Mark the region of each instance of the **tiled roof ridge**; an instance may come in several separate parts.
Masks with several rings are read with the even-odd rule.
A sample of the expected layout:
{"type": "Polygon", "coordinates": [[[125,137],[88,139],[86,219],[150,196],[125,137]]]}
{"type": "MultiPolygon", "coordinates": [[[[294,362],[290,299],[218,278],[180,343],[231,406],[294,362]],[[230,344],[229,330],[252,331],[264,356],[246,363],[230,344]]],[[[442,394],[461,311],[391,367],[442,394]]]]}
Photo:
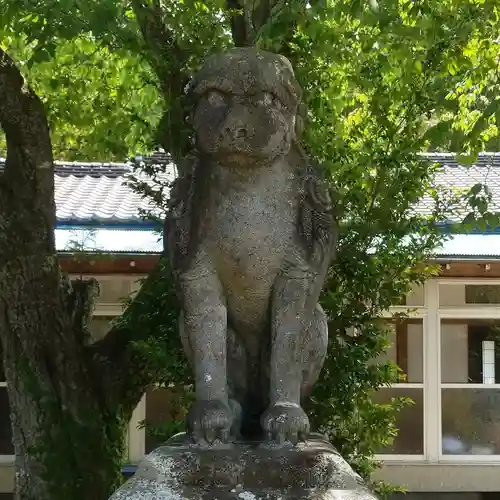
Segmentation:
{"type": "Polygon", "coordinates": [[[54,163],[54,168],[56,175],[63,177],[73,176],[78,177],[90,176],[91,177],[100,177],[119,178],[132,171],[131,164],[122,163],[73,162],[56,161],[54,163]]]}
{"type": "MultiPolygon", "coordinates": [[[[132,163],[110,162],[90,162],[74,161],[54,160],[54,170],[56,175],[63,177],[75,176],[76,177],[83,177],[87,176],[94,177],[100,177],[119,178],[132,171],[132,163]]],[[[0,157],[0,171],[3,170],[5,163],[5,159],[0,157]]]]}
{"type": "MultiPolygon", "coordinates": [[[[134,166],[142,162],[149,164],[168,165],[170,161],[169,155],[162,151],[156,151],[150,155],[138,156],[125,162],[100,162],[72,161],[58,160],[54,161],[55,170],[55,174],[60,177],[91,177],[98,178],[102,177],[113,178],[120,178],[133,171],[134,166]]],[[[427,152],[418,154],[424,157],[434,161],[446,168],[468,168],[456,161],[456,153],[444,152],[427,152]]],[[[489,168],[500,169],[500,152],[482,152],[478,154],[477,160],[473,165],[474,168],[489,168]]],[[[5,159],[0,156],[0,171],[4,168],[5,159]]]]}
{"type": "MultiPolygon", "coordinates": [[[[466,165],[457,161],[457,153],[441,152],[427,152],[425,153],[419,153],[419,155],[435,162],[446,168],[469,168],[469,165],[466,165]]],[[[500,152],[482,152],[478,154],[477,159],[470,167],[477,168],[500,168],[500,152]]]]}
{"type": "MultiPolygon", "coordinates": [[[[442,156],[449,157],[453,157],[457,156],[458,153],[454,152],[422,152],[417,154],[428,157],[442,156]]],[[[480,152],[479,151],[478,156],[493,156],[500,155],[500,152],[490,151],[492,152],[484,151],[484,152],[480,152]]]]}
{"type": "MultiPolygon", "coordinates": [[[[70,177],[68,176],[83,177],[87,176],[94,177],[99,177],[118,178],[132,172],[135,165],[143,161],[150,164],[167,165],[170,163],[168,155],[161,151],[152,153],[152,155],[138,156],[126,162],[113,162],[77,161],[55,160],[54,165],[55,174],[61,177],[70,177]]],[[[4,169],[5,158],[0,157],[0,171],[4,169]]]]}

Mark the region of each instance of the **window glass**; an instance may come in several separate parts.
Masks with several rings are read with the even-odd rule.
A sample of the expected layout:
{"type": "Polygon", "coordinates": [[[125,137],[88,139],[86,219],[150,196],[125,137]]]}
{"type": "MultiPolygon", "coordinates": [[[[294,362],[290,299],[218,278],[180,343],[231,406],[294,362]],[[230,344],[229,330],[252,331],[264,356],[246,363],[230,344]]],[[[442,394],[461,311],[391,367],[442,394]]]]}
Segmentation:
{"type": "Polygon", "coordinates": [[[449,306],[474,305],[500,304],[500,285],[491,285],[486,282],[483,284],[475,285],[454,284],[447,283],[439,285],[439,302],[440,306],[449,306]]]}
{"type": "Polygon", "coordinates": [[[439,306],[456,306],[465,305],[465,286],[462,284],[439,284],[439,306]]]}
{"type": "Polygon", "coordinates": [[[10,408],[7,391],[6,387],[0,387],[0,455],[14,455],[14,448],[12,442],[12,433],[10,417],[10,408]]]}
{"type": "Polygon", "coordinates": [[[390,402],[392,398],[399,397],[408,397],[412,399],[414,404],[407,406],[398,414],[396,424],[399,431],[392,445],[378,451],[379,454],[385,454],[423,455],[424,451],[424,435],[423,431],[424,427],[423,418],[423,389],[411,389],[410,388],[383,388],[378,390],[374,395],[372,399],[377,403],[382,404],[386,404],[390,402]]]}
{"type": "Polygon", "coordinates": [[[488,320],[442,320],[441,325],[441,382],[446,383],[460,383],[489,384],[500,383],[500,325],[498,321],[488,320]]]}
{"type": "Polygon", "coordinates": [[[403,373],[400,382],[403,383],[423,383],[423,323],[421,319],[388,324],[389,334],[388,339],[391,343],[387,350],[376,360],[379,362],[394,361],[401,369],[403,373]]]}
{"type": "Polygon", "coordinates": [[[97,275],[96,279],[98,279],[100,287],[100,294],[97,303],[123,303],[123,301],[127,299],[132,291],[132,286],[135,280],[130,278],[124,278],[123,276],[100,278],[97,275]]]}
{"type": "Polygon", "coordinates": [[[488,285],[465,285],[465,302],[468,304],[500,304],[500,285],[488,285]]]}
{"type": "Polygon", "coordinates": [[[465,388],[442,388],[442,452],[446,455],[500,455],[500,389],[474,389],[463,387],[465,388]]]}

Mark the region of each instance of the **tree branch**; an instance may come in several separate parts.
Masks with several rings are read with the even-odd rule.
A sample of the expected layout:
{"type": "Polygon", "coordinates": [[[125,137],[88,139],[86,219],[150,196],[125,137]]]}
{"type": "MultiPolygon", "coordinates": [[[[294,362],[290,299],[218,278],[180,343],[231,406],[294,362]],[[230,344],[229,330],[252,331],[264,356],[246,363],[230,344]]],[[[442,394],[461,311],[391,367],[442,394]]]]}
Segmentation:
{"type": "Polygon", "coordinates": [[[174,33],[164,24],[164,13],[158,0],[132,0],[132,7],[136,16],[143,38],[147,48],[150,62],[158,78],[160,89],[164,98],[166,109],[157,130],[157,141],[171,155],[176,163],[190,150],[189,129],[183,125],[185,122],[184,89],[189,80],[189,74],[186,70],[189,53],[181,49],[175,38],[174,33]]]}
{"type": "Polygon", "coordinates": [[[242,47],[251,45],[252,38],[253,38],[249,32],[245,16],[245,6],[243,0],[227,0],[226,4],[230,17],[232,38],[235,46],[242,47]]]}
{"type": "MultiPolygon", "coordinates": [[[[232,36],[235,46],[243,47],[248,46],[255,46],[262,35],[262,31],[265,26],[269,24],[273,24],[280,15],[292,9],[296,9],[300,11],[307,8],[307,2],[303,0],[294,0],[294,2],[282,0],[226,0],[226,7],[229,12],[232,36]]],[[[288,43],[293,37],[296,26],[296,21],[289,23],[287,30],[287,35],[284,40],[279,53],[288,57],[292,56],[292,52],[289,47],[288,43]]],[[[302,17],[298,14],[292,17],[297,20],[302,17]]]]}
{"type": "Polygon", "coordinates": [[[117,405],[134,408],[149,385],[159,380],[169,367],[183,365],[184,356],[177,328],[178,306],[174,291],[169,283],[164,259],[147,278],[136,296],[117,322],[103,339],[87,347],[90,355],[102,369],[102,379],[108,388],[109,406],[117,405]],[[145,351],[137,346],[139,342],[152,348],[147,347],[145,351]],[[157,347],[161,351],[159,357],[154,354],[157,347]]]}
{"type": "Polygon", "coordinates": [[[270,19],[272,12],[278,1],[262,0],[226,0],[226,7],[229,12],[233,42],[237,47],[254,46],[257,41],[259,33],[262,28],[270,19]]]}
{"type": "Polygon", "coordinates": [[[273,9],[278,2],[275,0],[252,0],[249,2],[252,6],[251,8],[251,12],[249,16],[251,19],[253,29],[256,36],[261,29],[270,19],[273,9]]]}

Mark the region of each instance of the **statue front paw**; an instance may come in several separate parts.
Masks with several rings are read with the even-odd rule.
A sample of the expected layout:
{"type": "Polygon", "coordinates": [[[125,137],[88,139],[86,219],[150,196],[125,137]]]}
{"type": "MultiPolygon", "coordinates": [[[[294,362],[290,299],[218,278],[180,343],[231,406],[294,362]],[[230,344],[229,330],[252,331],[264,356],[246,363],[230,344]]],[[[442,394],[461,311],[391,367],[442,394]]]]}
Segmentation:
{"type": "Polygon", "coordinates": [[[280,444],[287,442],[295,444],[299,441],[305,441],[309,433],[310,427],[308,416],[299,405],[291,403],[277,403],[269,408],[263,415],[261,423],[268,440],[280,444]]]}
{"type": "Polygon", "coordinates": [[[193,441],[197,444],[214,444],[218,441],[225,444],[229,441],[232,424],[234,419],[234,414],[227,402],[219,400],[203,400],[194,402],[187,415],[186,420],[188,433],[193,441]]]}

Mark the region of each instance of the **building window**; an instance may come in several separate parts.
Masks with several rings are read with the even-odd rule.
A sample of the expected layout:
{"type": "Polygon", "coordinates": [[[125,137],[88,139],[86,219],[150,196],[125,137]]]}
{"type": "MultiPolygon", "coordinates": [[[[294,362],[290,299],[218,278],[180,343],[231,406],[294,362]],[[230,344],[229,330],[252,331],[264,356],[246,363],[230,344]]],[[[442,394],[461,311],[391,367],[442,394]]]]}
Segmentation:
{"type": "MultiPolygon", "coordinates": [[[[471,460],[500,461],[500,312],[497,306],[500,302],[500,286],[496,279],[464,280],[457,278],[433,280],[437,283],[438,307],[430,306],[429,315],[437,318],[437,322],[430,321],[431,328],[425,333],[430,347],[437,349],[441,354],[436,360],[439,367],[439,381],[435,399],[430,400],[435,413],[439,416],[438,434],[440,438],[438,453],[442,460],[466,461],[471,460]]],[[[429,380],[431,394],[435,385],[434,380],[429,380]]],[[[429,373],[433,373],[433,366],[428,366],[429,373]]]]}
{"type": "Polygon", "coordinates": [[[137,291],[140,286],[139,282],[140,278],[135,276],[119,275],[109,275],[105,276],[94,276],[99,282],[100,290],[100,294],[98,299],[98,303],[103,304],[123,304],[133,293],[137,291]]]}
{"type": "Polygon", "coordinates": [[[398,394],[410,397],[416,404],[403,410],[398,417],[399,435],[391,447],[381,451],[379,455],[382,460],[425,460],[433,462],[467,463],[479,461],[500,462],[500,307],[500,279],[488,278],[471,280],[456,278],[434,278],[425,283],[423,294],[418,286],[406,299],[403,305],[393,307],[384,317],[393,319],[402,312],[407,312],[407,323],[398,323],[391,334],[393,342],[385,357],[395,361],[405,374],[400,383],[378,390],[377,400],[384,402],[398,394]]]}
{"type": "Polygon", "coordinates": [[[500,389],[474,389],[466,388],[443,388],[441,392],[442,410],[442,453],[452,455],[500,455],[500,389]]]}
{"type": "Polygon", "coordinates": [[[10,408],[7,390],[7,386],[4,373],[2,359],[2,354],[0,351],[0,430],[0,455],[7,456],[14,456],[14,447],[12,441],[12,430],[10,416],[10,408]]]}
{"type": "Polygon", "coordinates": [[[406,296],[404,300],[404,304],[408,306],[424,306],[424,285],[412,285],[410,292],[406,296]]]}
{"type": "Polygon", "coordinates": [[[500,323],[491,320],[469,319],[461,320],[443,319],[441,323],[441,383],[483,384],[494,384],[500,382],[500,323]]]}
{"type": "Polygon", "coordinates": [[[440,307],[455,306],[477,305],[500,304],[500,285],[496,284],[489,284],[486,278],[483,284],[478,283],[468,284],[460,283],[460,278],[455,278],[456,283],[448,282],[439,285],[439,303],[440,307]]]}
{"type": "Polygon", "coordinates": [[[401,370],[401,374],[400,383],[419,384],[423,384],[423,321],[420,319],[392,322],[388,324],[389,333],[388,338],[390,345],[384,354],[378,358],[378,362],[393,361],[398,365],[401,370]]]}
{"type": "Polygon", "coordinates": [[[383,355],[379,357],[378,362],[393,361],[400,367],[402,372],[400,382],[388,388],[380,388],[372,399],[379,404],[388,404],[392,398],[403,397],[410,398],[414,403],[404,408],[398,415],[396,425],[399,431],[397,436],[392,444],[378,452],[382,456],[416,455],[423,456],[424,452],[424,423],[423,346],[423,322],[420,318],[404,321],[394,322],[389,325],[389,338],[391,345],[383,355]]]}
{"type": "Polygon", "coordinates": [[[383,455],[424,455],[424,433],[423,388],[405,388],[398,385],[398,387],[385,388],[378,390],[373,399],[376,403],[383,404],[389,404],[392,398],[403,397],[412,398],[413,404],[402,409],[397,417],[396,424],[398,430],[398,434],[391,445],[379,451],[378,454],[383,455]]]}
{"type": "Polygon", "coordinates": [[[464,285],[465,291],[465,300],[466,304],[500,304],[500,285],[477,285],[464,285]]]}
{"type": "Polygon", "coordinates": [[[483,319],[466,319],[462,320],[442,319],[440,327],[441,339],[441,415],[442,455],[500,455],[500,383],[500,350],[499,321],[483,319]]]}

